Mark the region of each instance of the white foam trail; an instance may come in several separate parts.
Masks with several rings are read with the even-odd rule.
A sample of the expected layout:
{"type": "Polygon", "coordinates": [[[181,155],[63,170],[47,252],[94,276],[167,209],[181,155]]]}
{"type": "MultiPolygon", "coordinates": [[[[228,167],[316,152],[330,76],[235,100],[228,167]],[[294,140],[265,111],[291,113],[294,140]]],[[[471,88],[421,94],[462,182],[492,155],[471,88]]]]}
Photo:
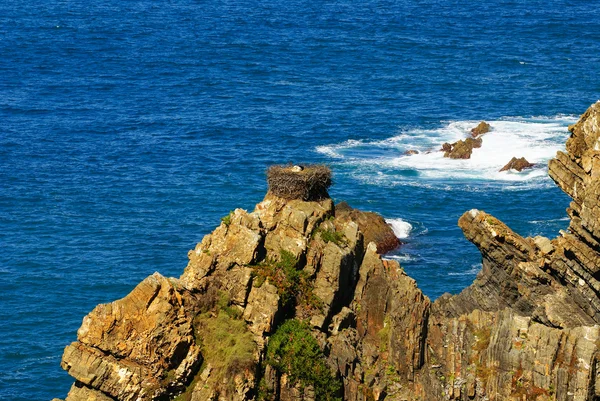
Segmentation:
{"type": "Polygon", "coordinates": [[[470,159],[462,160],[444,158],[440,148],[444,142],[452,143],[469,136],[471,128],[477,125],[478,121],[466,121],[450,122],[439,128],[431,130],[412,129],[385,140],[371,142],[351,140],[338,144],[316,147],[317,151],[330,157],[338,159],[340,163],[353,167],[351,174],[361,181],[387,185],[432,185],[437,188],[441,185],[463,183],[474,180],[516,185],[515,190],[526,183],[544,186],[548,186],[547,169],[547,162],[560,150],[564,149],[564,144],[569,134],[566,126],[576,121],[576,117],[572,116],[559,115],[553,117],[509,118],[488,122],[492,127],[492,131],[484,135],[482,147],[474,149],[470,159]],[[513,157],[524,157],[537,167],[522,172],[510,171],[498,172],[513,157]],[[419,154],[408,156],[403,154],[408,150],[418,150],[419,154]]]}
{"type": "Polygon", "coordinates": [[[325,145],[316,147],[316,151],[331,157],[342,159],[346,157],[338,151],[350,148],[354,148],[359,146],[364,142],[357,140],[348,140],[340,144],[334,145],[325,145]]]}
{"type": "Polygon", "coordinates": [[[571,219],[568,217],[562,217],[562,218],[543,220],[534,220],[528,221],[529,223],[536,224],[546,223],[562,221],[568,221],[571,219]]]}
{"type": "Polygon", "coordinates": [[[395,260],[399,262],[403,262],[412,261],[413,259],[414,258],[407,254],[403,254],[399,255],[385,255],[383,258],[383,259],[388,260],[395,260]]]}
{"type": "Polygon", "coordinates": [[[413,228],[411,224],[399,218],[392,218],[390,219],[385,219],[386,223],[390,225],[393,231],[397,238],[402,239],[408,238],[413,228]]]}
{"type": "Polygon", "coordinates": [[[449,272],[448,275],[451,276],[473,276],[477,275],[482,268],[482,264],[478,263],[471,266],[472,267],[468,270],[460,272],[449,272]]]}

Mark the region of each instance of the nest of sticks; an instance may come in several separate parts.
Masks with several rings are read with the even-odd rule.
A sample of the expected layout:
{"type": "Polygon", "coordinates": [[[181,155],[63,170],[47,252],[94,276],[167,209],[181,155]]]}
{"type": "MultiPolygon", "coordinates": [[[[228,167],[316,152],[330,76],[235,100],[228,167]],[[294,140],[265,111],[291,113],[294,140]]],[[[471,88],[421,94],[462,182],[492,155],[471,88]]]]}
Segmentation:
{"type": "Polygon", "coordinates": [[[300,199],[306,201],[314,201],[329,198],[328,189],[332,185],[331,171],[327,166],[321,165],[305,165],[301,166],[289,165],[273,165],[268,168],[267,175],[268,186],[270,192],[280,197],[287,199],[300,199]]]}

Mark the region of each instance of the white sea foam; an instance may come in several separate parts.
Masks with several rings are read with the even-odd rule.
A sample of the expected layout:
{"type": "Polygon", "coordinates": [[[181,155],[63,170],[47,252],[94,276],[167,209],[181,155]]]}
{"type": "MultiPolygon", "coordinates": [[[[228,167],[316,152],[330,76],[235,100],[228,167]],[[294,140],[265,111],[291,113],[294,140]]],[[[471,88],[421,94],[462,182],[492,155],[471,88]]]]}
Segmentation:
{"type": "Polygon", "coordinates": [[[408,238],[413,228],[411,224],[399,218],[391,218],[385,220],[391,227],[393,231],[397,238],[402,239],[408,238]]]}
{"type": "Polygon", "coordinates": [[[478,263],[471,266],[470,269],[460,272],[449,272],[448,275],[451,276],[474,276],[478,274],[482,267],[482,263],[478,263]]]}
{"type": "Polygon", "coordinates": [[[562,218],[543,220],[534,220],[528,221],[529,223],[536,224],[540,224],[553,222],[564,221],[568,221],[571,219],[568,217],[562,217],[562,218]]]}
{"type": "Polygon", "coordinates": [[[514,117],[489,122],[493,130],[483,136],[483,146],[474,150],[470,159],[460,160],[445,158],[439,150],[444,142],[452,143],[469,136],[471,128],[477,125],[478,121],[464,121],[450,122],[435,130],[411,129],[384,140],[370,142],[351,140],[341,143],[315,148],[319,152],[336,159],[342,164],[354,167],[351,174],[361,181],[384,185],[431,185],[439,189],[439,185],[464,184],[472,180],[492,182],[503,185],[509,189],[519,189],[522,185],[546,186],[550,185],[547,175],[547,161],[563,148],[568,135],[567,126],[577,120],[574,116],[559,115],[552,117],[539,116],[526,119],[514,117]],[[512,171],[498,172],[513,157],[524,157],[531,163],[536,164],[535,168],[520,172],[512,171]],[[419,154],[408,156],[403,154],[408,150],[418,150],[419,154]]]}
{"type": "Polygon", "coordinates": [[[358,140],[348,140],[340,144],[334,145],[325,145],[316,147],[316,151],[334,158],[341,158],[341,159],[345,158],[344,155],[339,152],[341,150],[359,147],[363,142],[358,140]]]}
{"type": "Polygon", "coordinates": [[[390,255],[386,255],[382,258],[388,260],[395,260],[399,262],[405,262],[414,260],[415,259],[411,256],[407,254],[394,254],[390,255]]]}

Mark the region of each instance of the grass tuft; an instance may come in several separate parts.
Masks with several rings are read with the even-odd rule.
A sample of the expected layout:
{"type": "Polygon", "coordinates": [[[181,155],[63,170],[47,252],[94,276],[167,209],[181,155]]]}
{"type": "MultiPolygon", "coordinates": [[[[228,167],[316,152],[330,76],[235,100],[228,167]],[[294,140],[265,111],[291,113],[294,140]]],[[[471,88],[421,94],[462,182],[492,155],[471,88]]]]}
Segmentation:
{"type": "Polygon", "coordinates": [[[234,317],[224,310],[219,310],[216,316],[210,313],[202,313],[194,320],[198,342],[202,344],[202,353],[206,362],[212,366],[210,380],[217,384],[217,388],[223,382],[233,385],[231,378],[247,369],[252,369],[255,363],[254,357],[257,347],[252,335],[248,330],[245,322],[234,317]]]}
{"type": "Polygon", "coordinates": [[[316,340],[312,335],[309,326],[293,318],[283,323],[269,340],[265,362],[281,374],[287,374],[293,386],[298,384],[302,387],[313,386],[315,393],[315,399],[325,401],[340,401],[341,383],[332,373],[325,362],[325,357],[316,340]]]}

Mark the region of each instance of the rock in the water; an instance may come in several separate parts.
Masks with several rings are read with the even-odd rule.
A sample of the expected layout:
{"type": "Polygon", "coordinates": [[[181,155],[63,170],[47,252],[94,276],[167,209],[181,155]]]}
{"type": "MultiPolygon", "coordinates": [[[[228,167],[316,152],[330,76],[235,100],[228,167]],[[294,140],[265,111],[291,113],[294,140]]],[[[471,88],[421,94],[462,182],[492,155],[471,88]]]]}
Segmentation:
{"type": "Polygon", "coordinates": [[[352,208],[346,202],[342,202],[337,205],[335,210],[336,216],[341,221],[353,221],[358,224],[359,229],[363,233],[365,245],[373,241],[376,244],[378,253],[383,254],[388,252],[398,247],[401,243],[394,233],[392,229],[381,215],[373,212],[365,212],[352,208]]]}
{"type": "MultiPolygon", "coordinates": [[[[397,240],[381,216],[355,210],[342,203],[335,208],[331,199],[289,199],[270,192],[252,213],[237,208],[189,254],[189,263],[180,280],[164,278],[157,273],[144,280],[124,299],[96,307],[84,320],[76,341],[65,349],[62,365],[76,381],[65,401],[153,401],[177,399],[251,401],[259,394],[266,401],[304,401],[340,398],[346,401],[384,400],[473,401],[495,400],[520,401],[590,401],[600,399],[600,151],[600,102],[592,106],[571,129],[566,152],[559,152],[549,164],[549,175],[573,200],[567,210],[570,217],[569,229],[556,238],[524,238],[487,213],[473,209],[458,219],[465,236],[481,251],[482,268],[473,283],[457,295],[445,294],[432,303],[397,263],[380,257],[388,241],[397,245],[397,240]],[[284,339],[303,340],[292,347],[276,335],[286,319],[302,319],[302,332],[285,333],[284,339]],[[275,343],[281,354],[269,355],[269,347],[275,343]],[[287,371],[293,364],[298,372],[287,371]]],[[[470,138],[445,147],[452,153],[466,145],[471,152],[477,140],[470,138]]]]}
{"type": "Polygon", "coordinates": [[[535,165],[531,163],[530,163],[523,157],[519,158],[513,157],[503,168],[499,170],[500,172],[505,171],[512,169],[513,169],[520,172],[525,169],[533,168],[535,165]]]}
{"type": "Polygon", "coordinates": [[[471,138],[467,138],[464,140],[460,140],[452,144],[444,143],[441,149],[445,152],[444,157],[455,159],[468,159],[470,158],[474,148],[480,148],[482,145],[482,139],[480,138],[475,139],[471,138]]]}
{"type": "Polygon", "coordinates": [[[419,154],[420,153],[416,150],[411,149],[406,151],[405,150],[404,155],[408,155],[407,156],[419,154]]]}
{"type": "Polygon", "coordinates": [[[471,136],[475,138],[480,135],[487,133],[490,131],[491,127],[487,122],[483,121],[476,126],[476,127],[471,130],[471,136]]]}

